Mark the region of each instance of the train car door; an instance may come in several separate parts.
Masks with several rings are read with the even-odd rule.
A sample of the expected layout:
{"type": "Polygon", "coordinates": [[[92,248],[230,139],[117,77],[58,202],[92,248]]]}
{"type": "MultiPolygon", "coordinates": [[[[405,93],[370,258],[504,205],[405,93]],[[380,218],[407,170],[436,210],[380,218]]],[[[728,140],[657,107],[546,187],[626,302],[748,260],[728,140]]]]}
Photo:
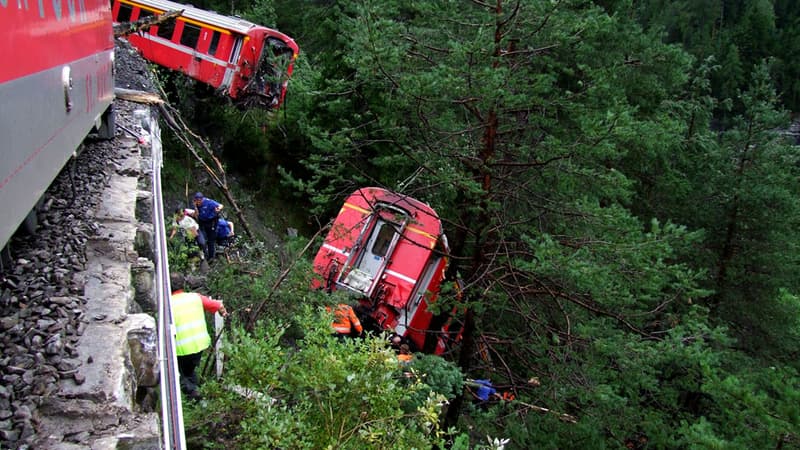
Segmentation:
{"type": "Polygon", "coordinates": [[[233,35],[234,40],[232,49],[229,60],[229,66],[226,70],[223,78],[222,85],[224,87],[228,90],[228,94],[233,98],[236,97],[240,88],[239,74],[237,73],[240,69],[237,67],[242,47],[243,40],[243,36],[239,35],[233,35]]]}
{"type": "Polygon", "coordinates": [[[392,242],[397,237],[393,225],[379,218],[357,266],[358,269],[369,274],[371,278],[374,278],[384,264],[387,252],[392,242]]]}
{"type": "MultiPolygon", "coordinates": [[[[380,210],[373,214],[374,226],[368,223],[362,233],[369,233],[365,244],[354,258],[353,267],[348,273],[342,283],[350,288],[361,292],[368,296],[371,295],[377,280],[383,273],[390,257],[408,221],[408,217],[404,215],[402,222],[398,224],[384,217],[380,210]]],[[[390,211],[383,211],[384,215],[390,211]]]]}
{"type": "Polygon", "coordinates": [[[233,50],[231,54],[229,62],[232,64],[236,65],[238,61],[241,52],[243,37],[237,34],[234,38],[234,43],[233,50]]]}

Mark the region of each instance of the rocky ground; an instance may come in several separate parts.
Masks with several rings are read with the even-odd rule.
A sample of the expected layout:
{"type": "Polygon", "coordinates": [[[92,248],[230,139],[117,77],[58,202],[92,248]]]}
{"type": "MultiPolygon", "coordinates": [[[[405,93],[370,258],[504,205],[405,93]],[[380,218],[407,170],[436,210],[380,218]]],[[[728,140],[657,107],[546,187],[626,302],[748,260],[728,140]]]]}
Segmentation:
{"type": "MultiPolygon", "coordinates": [[[[103,432],[110,433],[125,422],[139,419],[117,414],[116,420],[90,420],[87,427],[74,427],[56,434],[56,442],[41,433],[54,434],[45,411],[56,397],[77,399],[81,395],[75,394],[87,380],[86,366],[100,359],[100,354],[81,354],[81,339],[91,327],[111,320],[128,320],[92,309],[86,286],[92,284],[90,249],[108,248],[112,252],[117,251],[110,243],[115,241],[114,233],[97,215],[109,201],[120,203],[108,198],[108,188],[116,183],[117,177],[138,177],[141,169],[129,161],[137,146],[133,114],[134,104],[117,104],[116,108],[118,128],[116,140],[101,141],[88,138],[79,156],[68,164],[45,194],[39,216],[39,227],[35,236],[15,236],[10,243],[12,262],[0,270],[0,444],[0,448],[90,448],[103,432]]],[[[129,46],[121,42],[116,55],[116,83],[119,88],[153,91],[153,85],[147,72],[147,66],[129,46]]],[[[130,267],[130,259],[136,260],[136,254],[116,258],[130,267]]],[[[78,411],[74,414],[93,419],[93,411],[78,411]]]]}

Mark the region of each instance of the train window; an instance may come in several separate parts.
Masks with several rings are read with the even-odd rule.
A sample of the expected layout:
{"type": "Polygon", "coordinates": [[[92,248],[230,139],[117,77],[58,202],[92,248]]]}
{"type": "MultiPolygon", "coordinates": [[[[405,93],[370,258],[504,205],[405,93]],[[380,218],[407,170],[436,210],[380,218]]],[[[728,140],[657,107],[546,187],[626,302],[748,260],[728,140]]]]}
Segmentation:
{"type": "Polygon", "coordinates": [[[234,39],[233,48],[232,53],[230,54],[229,63],[236,63],[239,58],[242,45],[242,40],[241,36],[237,35],[234,39]]]}
{"type": "Polygon", "coordinates": [[[139,20],[146,18],[151,17],[155,15],[154,12],[146,9],[141,8],[143,9],[140,9],[139,20]]]}
{"type": "Polygon", "coordinates": [[[117,17],[117,22],[122,23],[130,21],[133,9],[131,5],[120,3],[119,9],[117,17]]]}
{"type": "Polygon", "coordinates": [[[218,31],[213,31],[212,37],[208,52],[209,55],[215,55],[220,39],[221,33],[218,31]]]}
{"type": "Polygon", "coordinates": [[[166,39],[171,40],[175,27],[175,21],[171,20],[170,21],[164,22],[158,25],[157,30],[157,34],[158,36],[166,39]]]}
{"type": "Polygon", "coordinates": [[[201,30],[200,27],[188,23],[184,23],[183,32],[181,33],[180,42],[183,45],[191,48],[195,48],[198,42],[201,30]]]}
{"type": "Polygon", "coordinates": [[[394,227],[391,224],[383,223],[371,250],[375,256],[384,257],[394,237],[395,233],[394,227]]]}

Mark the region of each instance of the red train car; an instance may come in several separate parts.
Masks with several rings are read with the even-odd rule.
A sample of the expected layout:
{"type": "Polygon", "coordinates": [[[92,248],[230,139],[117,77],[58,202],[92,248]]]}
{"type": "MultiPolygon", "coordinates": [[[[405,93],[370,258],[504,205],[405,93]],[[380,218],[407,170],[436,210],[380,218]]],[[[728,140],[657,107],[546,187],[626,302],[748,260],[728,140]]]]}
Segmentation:
{"type": "Polygon", "coordinates": [[[35,228],[35,213],[32,209],[89,132],[95,127],[103,137],[113,137],[113,84],[114,44],[110,6],[107,0],[67,0],[62,2],[0,1],[0,27],[3,31],[0,41],[0,53],[4,61],[0,66],[0,96],[2,107],[0,119],[0,210],[4,213],[0,223],[0,249],[23,221],[35,228]]]}
{"type": "Polygon", "coordinates": [[[345,202],[314,260],[313,269],[318,276],[311,287],[326,290],[344,289],[359,297],[359,311],[367,326],[379,330],[391,330],[407,339],[418,349],[424,349],[426,339],[436,339],[435,354],[444,352],[447,334],[441,328],[431,329],[433,315],[427,308],[437,298],[447,264],[449,249],[440,219],[430,206],[412,198],[380,188],[361,188],[350,195],[345,202]]]}
{"type": "Polygon", "coordinates": [[[114,20],[119,23],[132,22],[170,11],[184,11],[180,17],[151,27],[146,31],[132,34],[128,37],[131,44],[140,50],[144,58],[157,64],[183,73],[215,88],[245,107],[278,108],[285,98],[287,85],[300,50],[293,39],[278,31],[252,23],[237,17],[230,17],[165,0],[113,0],[112,11],[114,20]]]}

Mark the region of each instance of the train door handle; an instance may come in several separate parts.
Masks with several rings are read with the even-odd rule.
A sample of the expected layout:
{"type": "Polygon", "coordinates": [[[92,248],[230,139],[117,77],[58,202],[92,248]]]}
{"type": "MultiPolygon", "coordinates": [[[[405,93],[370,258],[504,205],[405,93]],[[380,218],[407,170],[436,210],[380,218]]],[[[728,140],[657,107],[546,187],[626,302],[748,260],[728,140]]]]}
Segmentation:
{"type": "Polygon", "coordinates": [[[71,75],[71,68],[68,66],[64,66],[62,69],[62,82],[64,93],[64,99],[66,112],[70,112],[72,108],[73,104],[71,98],[70,91],[72,90],[73,82],[71,75]]]}

